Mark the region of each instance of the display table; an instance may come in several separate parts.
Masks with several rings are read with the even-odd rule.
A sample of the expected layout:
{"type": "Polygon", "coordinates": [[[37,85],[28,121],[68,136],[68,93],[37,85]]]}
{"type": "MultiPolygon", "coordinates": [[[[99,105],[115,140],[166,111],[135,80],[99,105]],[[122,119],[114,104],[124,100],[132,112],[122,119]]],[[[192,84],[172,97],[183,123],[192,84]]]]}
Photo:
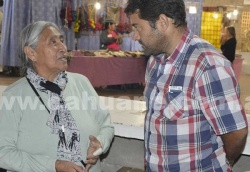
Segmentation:
{"type": "Polygon", "coordinates": [[[145,79],[146,63],[146,58],[144,57],[135,58],[131,57],[111,57],[107,58],[92,56],[94,57],[82,56],[72,57],[70,64],[68,68],[68,71],[82,74],[86,76],[90,81],[93,86],[96,87],[111,85],[131,84],[134,83],[144,83],[145,79]]]}

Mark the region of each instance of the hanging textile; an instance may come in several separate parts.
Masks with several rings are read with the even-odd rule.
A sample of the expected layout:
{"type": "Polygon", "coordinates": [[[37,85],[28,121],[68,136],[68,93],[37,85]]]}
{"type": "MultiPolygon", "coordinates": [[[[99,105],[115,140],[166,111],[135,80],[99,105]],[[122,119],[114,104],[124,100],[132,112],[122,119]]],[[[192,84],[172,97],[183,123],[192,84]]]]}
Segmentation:
{"type": "Polygon", "coordinates": [[[202,0],[184,0],[184,2],[190,2],[194,3],[197,9],[197,13],[195,14],[190,14],[187,10],[186,14],[186,18],[188,25],[189,29],[196,35],[200,36],[201,24],[202,15],[203,5],[202,0]]]}
{"type": "MultiPolygon", "coordinates": [[[[50,21],[56,23],[64,32],[65,39],[68,49],[74,49],[75,45],[74,44],[74,32],[71,30],[65,29],[62,24],[60,17],[60,13],[62,6],[62,0],[9,0],[4,2],[3,10],[2,33],[2,43],[0,57],[0,65],[9,66],[20,66],[21,62],[18,56],[18,42],[20,35],[21,30],[30,23],[41,20],[50,21]]],[[[81,0],[73,0],[73,8],[81,4],[81,0]]]]}
{"type": "MultiPolygon", "coordinates": [[[[9,0],[4,3],[3,11],[4,9],[2,36],[2,44],[0,58],[0,65],[11,66],[20,66],[20,61],[17,54],[18,42],[21,30],[29,23],[40,20],[45,20],[55,22],[64,32],[65,42],[69,50],[75,50],[75,36],[77,32],[78,34],[77,48],[88,50],[99,50],[99,31],[103,22],[106,18],[113,18],[118,25],[118,30],[120,34],[124,34],[122,48],[123,50],[134,51],[142,50],[141,45],[131,39],[131,28],[129,24],[129,19],[125,17],[124,10],[127,0],[99,0],[102,6],[102,7],[98,13],[93,9],[94,2],[93,0],[9,0]],[[76,11],[75,16],[77,18],[79,26],[71,28],[66,28],[60,15],[63,5],[68,1],[70,1],[70,6],[72,11],[76,11]],[[85,32],[89,33],[89,35],[83,33],[85,32]]],[[[202,0],[184,0],[184,2],[195,2],[197,9],[197,14],[191,14],[187,13],[187,20],[189,28],[197,35],[200,35],[202,4],[202,0]]],[[[74,26],[74,21],[71,25],[74,26]]]]}

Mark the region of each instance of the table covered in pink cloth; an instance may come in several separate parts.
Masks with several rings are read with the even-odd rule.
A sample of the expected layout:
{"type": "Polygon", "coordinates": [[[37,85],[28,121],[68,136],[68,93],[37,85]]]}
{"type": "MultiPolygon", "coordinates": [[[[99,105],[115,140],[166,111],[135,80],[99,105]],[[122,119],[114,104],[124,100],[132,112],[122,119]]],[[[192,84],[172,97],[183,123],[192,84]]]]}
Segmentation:
{"type": "Polygon", "coordinates": [[[95,87],[111,85],[129,84],[134,83],[144,83],[145,79],[146,62],[146,58],[144,57],[135,58],[131,57],[110,57],[106,58],[93,56],[79,56],[75,57],[72,57],[68,70],[69,72],[73,72],[82,74],[88,78],[93,86],[95,87]]]}

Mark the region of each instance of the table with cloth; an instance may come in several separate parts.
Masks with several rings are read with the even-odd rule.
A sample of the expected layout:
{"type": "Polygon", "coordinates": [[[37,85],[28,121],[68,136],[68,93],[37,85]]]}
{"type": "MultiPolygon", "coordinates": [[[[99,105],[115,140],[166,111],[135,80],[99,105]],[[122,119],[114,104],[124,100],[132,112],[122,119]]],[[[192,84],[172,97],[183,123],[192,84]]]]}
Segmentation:
{"type": "Polygon", "coordinates": [[[69,68],[68,66],[68,71],[82,74],[86,76],[94,87],[106,86],[111,85],[117,85],[137,83],[144,83],[145,79],[145,74],[146,68],[147,58],[142,56],[140,57],[112,57],[90,56],[84,56],[75,56],[71,58],[69,68]]]}

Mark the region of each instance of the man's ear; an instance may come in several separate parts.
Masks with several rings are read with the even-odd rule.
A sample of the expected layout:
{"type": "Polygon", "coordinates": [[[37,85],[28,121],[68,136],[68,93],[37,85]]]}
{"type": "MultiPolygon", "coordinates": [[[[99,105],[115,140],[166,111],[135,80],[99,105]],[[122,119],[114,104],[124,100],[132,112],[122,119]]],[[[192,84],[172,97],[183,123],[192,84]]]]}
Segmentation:
{"type": "Polygon", "coordinates": [[[171,24],[170,21],[171,23],[171,18],[170,18],[163,14],[160,14],[157,24],[158,25],[157,28],[161,28],[162,30],[166,30],[169,26],[171,24]]]}
{"type": "Polygon", "coordinates": [[[36,53],[34,49],[28,46],[25,46],[24,48],[24,52],[29,59],[34,62],[36,61],[36,53]]]}

